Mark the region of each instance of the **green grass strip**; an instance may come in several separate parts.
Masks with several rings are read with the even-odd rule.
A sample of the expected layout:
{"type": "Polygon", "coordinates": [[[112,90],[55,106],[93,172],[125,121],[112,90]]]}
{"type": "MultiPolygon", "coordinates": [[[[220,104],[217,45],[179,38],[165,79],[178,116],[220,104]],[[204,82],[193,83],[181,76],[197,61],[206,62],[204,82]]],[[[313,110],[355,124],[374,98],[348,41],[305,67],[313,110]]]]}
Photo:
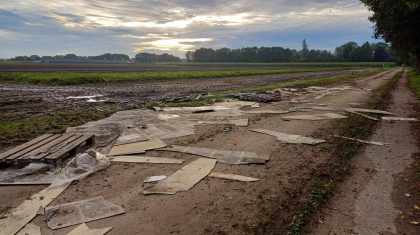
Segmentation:
{"type": "Polygon", "coordinates": [[[410,69],[409,72],[409,76],[410,86],[414,91],[416,95],[417,98],[420,99],[420,74],[416,73],[417,72],[413,69],[410,69]]]}
{"type": "Polygon", "coordinates": [[[190,79],[199,78],[209,78],[232,77],[242,76],[263,75],[269,75],[289,73],[311,72],[344,70],[346,68],[294,68],[290,69],[274,69],[230,70],[204,71],[164,71],[142,72],[26,72],[0,73],[0,81],[4,81],[11,82],[29,84],[60,85],[71,85],[91,83],[105,83],[121,81],[135,81],[158,80],[190,79]]]}

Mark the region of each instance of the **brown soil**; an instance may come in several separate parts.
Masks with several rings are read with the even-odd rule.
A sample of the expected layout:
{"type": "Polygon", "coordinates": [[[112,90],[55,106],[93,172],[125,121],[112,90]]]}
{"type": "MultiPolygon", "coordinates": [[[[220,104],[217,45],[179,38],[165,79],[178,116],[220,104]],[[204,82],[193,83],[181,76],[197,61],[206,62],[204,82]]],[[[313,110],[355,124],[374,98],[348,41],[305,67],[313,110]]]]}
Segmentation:
{"type": "MultiPolygon", "coordinates": [[[[270,209],[281,200],[290,197],[289,193],[312,183],[313,174],[328,161],[331,152],[321,146],[312,146],[281,144],[274,138],[249,131],[253,128],[262,128],[303,135],[311,136],[331,126],[329,121],[283,121],[279,115],[251,115],[249,127],[232,127],[232,132],[223,132],[224,125],[210,125],[200,127],[196,135],[171,140],[166,143],[256,152],[270,155],[270,161],[264,165],[244,165],[238,166],[217,164],[215,170],[227,173],[240,174],[260,178],[261,181],[253,183],[234,182],[211,178],[206,178],[189,191],[170,195],[156,195],[146,196],[142,194],[144,187],[141,182],[147,177],[153,175],[171,175],[179,166],[114,163],[108,168],[91,176],[80,182],[75,182],[50,205],[53,205],[100,196],[125,208],[126,214],[89,223],[89,227],[99,227],[114,226],[109,234],[240,234],[256,225],[270,213],[270,209]]],[[[334,96],[327,96],[314,102],[337,108],[349,107],[349,103],[363,103],[369,99],[371,93],[365,89],[343,91],[334,96]]],[[[3,208],[7,206],[15,206],[39,188],[24,187],[0,187],[0,204],[3,208]]],[[[354,87],[376,89],[395,75],[395,71],[376,78],[360,78],[353,83],[354,87]]],[[[41,217],[37,217],[33,222],[42,227],[43,234],[65,234],[74,227],[53,231],[48,229],[41,217]]],[[[151,151],[150,155],[183,158],[188,162],[196,158],[195,156],[177,153],[151,151]]],[[[286,100],[261,107],[265,109],[283,109],[291,107],[286,100]]],[[[315,98],[313,94],[300,97],[302,100],[315,98]]],[[[398,114],[405,115],[404,111],[396,110],[398,114]]],[[[329,136],[316,136],[324,139],[329,136]]],[[[322,113],[322,111],[314,111],[313,113],[322,113]]]]}
{"type": "Polygon", "coordinates": [[[150,81],[140,81],[120,82],[104,84],[90,84],[67,86],[54,86],[26,85],[0,82],[0,120],[9,119],[17,119],[25,117],[60,111],[82,108],[98,107],[112,103],[126,109],[144,106],[147,101],[159,99],[168,95],[183,95],[204,93],[242,88],[247,88],[275,84],[283,81],[296,80],[313,79],[344,74],[352,72],[354,70],[345,70],[341,71],[313,72],[272,75],[235,77],[224,78],[192,79],[179,79],[167,81],[156,80],[150,81]],[[97,100],[106,100],[106,102],[92,103],[86,102],[86,99],[68,99],[68,97],[75,96],[91,96],[93,95],[103,95],[97,100]]]}
{"type": "MultiPolygon", "coordinates": [[[[382,122],[371,137],[371,141],[380,141],[390,144],[386,147],[370,145],[366,146],[362,152],[352,159],[351,175],[339,188],[338,192],[333,198],[329,206],[319,215],[318,222],[310,234],[419,234],[420,230],[418,226],[411,224],[412,221],[419,221],[419,211],[414,208],[415,203],[420,200],[418,178],[416,183],[414,170],[415,166],[413,157],[419,152],[418,143],[412,130],[418,130],[417,123],[399,122],[382,122]]],[[[387,110],[401,116],[408,117],[416,113],[413,105],[417,106],[418,102],[415,97],[407,88],[407,76],[405,72],[393,93],[387,110]]]]}

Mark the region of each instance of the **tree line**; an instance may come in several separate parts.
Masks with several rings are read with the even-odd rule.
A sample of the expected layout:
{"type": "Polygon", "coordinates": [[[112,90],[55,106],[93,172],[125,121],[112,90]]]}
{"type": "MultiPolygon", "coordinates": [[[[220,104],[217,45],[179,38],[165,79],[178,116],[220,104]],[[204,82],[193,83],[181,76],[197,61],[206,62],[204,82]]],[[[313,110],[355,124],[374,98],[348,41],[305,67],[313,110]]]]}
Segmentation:
{"type": "Polygon", "coordinates": [[[100,61],[111,61],[124,62],[133,61],[139,63],[144,63],[167,62],[181,62],[181,58],[165,53],[160,55],[156,54],[148,53],[138,53],[132,60],[128,55],[122,54],[115,54],[107,53],[102,55],[94,56],[80,56],[73,54],[60,55],[52,56],[40,56],[36,55],[26,56],[17,56],[10,59],[10,61],[25,62],[35,62],[55,60],[81,61],[93,61],[91,60],[100,61]]]}
{"type": "Polygon", "coordinates": [[[343,61],[366,62],[374,61],[375,62],[395,61],[398,59],[387,43],[375,43],[371,44],[367,42],[360,46],[355,42],[348,42],[336,48],[334,52],[326,50],[321,50],[309,49],[306,40],[303,40],[302,44],[302,48],[300,51],[293,49],[278,47],[247,47],[239,49],[222,48],[220,49],[202,48],[192,51],[186,53],[186,58],[188,62],[272,62],[322,62],[343,61]]]}

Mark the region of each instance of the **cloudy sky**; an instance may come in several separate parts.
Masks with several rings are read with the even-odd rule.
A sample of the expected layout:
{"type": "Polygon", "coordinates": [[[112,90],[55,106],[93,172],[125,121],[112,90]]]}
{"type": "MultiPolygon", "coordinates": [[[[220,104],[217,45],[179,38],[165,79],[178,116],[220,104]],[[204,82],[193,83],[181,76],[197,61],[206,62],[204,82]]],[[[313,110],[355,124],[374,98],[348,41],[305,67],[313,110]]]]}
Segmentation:
{"type": "Polygon", "coordinates": [[[113,53],[124,53],[132,56],[141,51],[160,53],[166,52],[182,56],[189,50],[201,47],[219,48],[223,47],[238,48],[248,46],[279,46],[300,49],[302,40],[307,39],[310,48],[333,50],[336,46],[351,40],[358,42],[372,41],[372,24],[366,19],[370,14],[358,0],[263,0],[237,0],[231,1],[211,0],[54,0],[0,0],[0,58],[7,58],[18,55],[50,55],[72,53],[80,55],[95,55],[108,52],[113,53]]]}

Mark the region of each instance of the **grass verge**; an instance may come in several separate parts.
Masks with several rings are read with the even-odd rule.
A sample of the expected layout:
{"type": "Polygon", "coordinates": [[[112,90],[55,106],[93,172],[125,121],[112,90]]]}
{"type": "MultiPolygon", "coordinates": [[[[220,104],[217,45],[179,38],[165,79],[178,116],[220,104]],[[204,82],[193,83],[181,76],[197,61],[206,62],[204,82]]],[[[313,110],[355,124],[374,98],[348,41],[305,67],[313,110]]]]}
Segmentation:
{"type": "Polygon", "coordinates": [[[100,109],[85,109],[62,112],[58,112],[41,116],[9,121],[0,121],[0,147],[8,147],[20,144],[45,133],[57,134],[65,132],[68,127],[81,125],[87,122],[102,119],[118,111],[118,108],[114,106],[110,106],[100,109]]]}
{"type": "Polygon", "coordinates": [[[105,73],[89,72],[81,73],[83,72],[26,72],[0,73],[0,81],[5,81],[19,83],[53,85],[71,85],[91,83],[106,83],[119,81],[162,80],[184,79],[205,78],[235,77],[240,76],[263,75],[268,75],[288,73],[310,72],[329,71],[343,70],[346,68],[293,68],[285,69],[262,69],[240,70],[201,71],[168,71],[138,72],[109,72],[105,73]]]}
{"type": "Polygon", "coordinates": [[[410,69],[409,72],[409,76],[410,86],[413,90],[415,93],[417,98],[420,99],[420,74],[417,74],[414,69],[410,69]]]}

